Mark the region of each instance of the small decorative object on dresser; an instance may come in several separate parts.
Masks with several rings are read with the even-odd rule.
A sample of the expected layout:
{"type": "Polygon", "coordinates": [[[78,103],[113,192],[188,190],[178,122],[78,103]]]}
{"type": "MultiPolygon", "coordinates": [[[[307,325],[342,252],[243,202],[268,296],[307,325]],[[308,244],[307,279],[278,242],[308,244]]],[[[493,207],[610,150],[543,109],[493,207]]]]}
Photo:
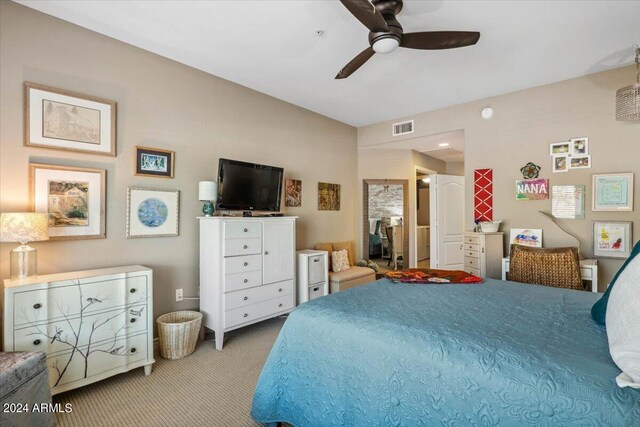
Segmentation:
{"type": "Polygon", "coordinates": [[[484,278],[499,278],[501,273],[501,260],[503,256],[503,232],[484,233],[470,232],[464,232],[464,266],[465,271],[473,275],[484,278]]]}
{"type": "Polygon", "coordinates": [[[205,202],[202,211],[205,216],[212,216],[215,212],[215,207],[212,202],[217,200],[217,183],[214,181],[200,181],[199,184],[199,200],[205,202]]]}
{"type": "Polygon", "coordinates": [[[179,232],[179,190],[149,188],[137,187],[127,187],[127,196],[126,238],[154,237],[167,237],[178,236],[179,232]]]}
{"type": "Polygon", "coordinates": [[[289,312],[294,308],[296,299],[294,290],[296,269],[295,238],[295,221],[297,217],[215,217],[199,217],[200,223],[200,310],[204,316],[204,325],[215,332],[216,350],[222,350],[224,333],[236,329],[289,312]]]}
{"type": "Polygon", "coordinates": [[[313,299],[329,294],[328,265],[328,252],[319,250],[302,250],[297,252],[297,303],[298,305],[313,299]]]}
{"type": "Polygon", "coordinates": [[[134,174],[137,176],[142,176],[168,178],[174,178],[174,170],[175,152],[173,151],[161,149],[135,146],[135,170],[134,174]]]}
{"type": "Polygon", "coordinates": [[[47,353],[47,364],[49,368],[49,382],[52,394],[56,394],[95,382],[119,373],[144,366],[146,375],[150,374],[153,362],[153,281],[151,269],[139,265],[38,276],[21,280],[4,280],[4,351],[41,351],[47,353]]]}
{"type": "Polygon", "coordinates": [[[46,214],[42,213],[2,213],[0,216],[0,242],[19,242],[20,246],[12,250],[10,254],[10,275],[11,279],[22,279],[30,276],[37,275],[37,251],[28,245],[29,242],[49,240],[46,214]]]}

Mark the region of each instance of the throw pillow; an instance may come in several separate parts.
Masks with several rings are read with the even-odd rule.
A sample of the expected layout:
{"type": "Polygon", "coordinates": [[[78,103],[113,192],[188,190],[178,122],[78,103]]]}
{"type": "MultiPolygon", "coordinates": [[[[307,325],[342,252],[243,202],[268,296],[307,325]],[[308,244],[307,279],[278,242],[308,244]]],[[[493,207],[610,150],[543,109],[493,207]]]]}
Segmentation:
{"type": "Polygon", "coordinates": [[[344,249],[339,251],[334,251],[332,254],[332,266],[333,272],[339,272],[344,271],[350,268],[350,264],[349,262],[347,250],[344,249]]]}
{"type": "Polygon", "coordinates": [[[632,251],[630,256],[618,271],[614,277],[601,299],[594,304],[591,310],[591,314],[594,320],[601,325],[605,325],[608,301],[610,294],[622,271],[624,271],[627,266],[636,256],[640,255],[640,241],[638,241],[632,251]]]}
{"type": "Polygon", "coordinates": [[[623,372],[615,380],[620,387],[640,388],[640,326],[640,278],[640,257],[636,256],[626,266],[617,279],[615,287],[611,291],[608,301],[606,313],[606,327],[610,353],[614,361],[623,372]]]}
{"type": "Polygon", "coordinates": [[[355,265],[355,256],[352,245],[352,242],[348,241],[344,241],[346,242],[341,242],[333,243],[333,250],[335,251],[346,250],[347,252],[348,257],[350,265],[355,265]]]}

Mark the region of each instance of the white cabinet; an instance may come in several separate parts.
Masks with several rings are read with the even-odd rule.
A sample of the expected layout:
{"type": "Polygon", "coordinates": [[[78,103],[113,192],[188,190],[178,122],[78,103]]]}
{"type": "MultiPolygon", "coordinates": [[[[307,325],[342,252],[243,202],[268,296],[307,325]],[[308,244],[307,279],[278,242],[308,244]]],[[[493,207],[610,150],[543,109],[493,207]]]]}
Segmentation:
{"type": "Polygon", "coordinates": [[[141,265],[36,276],[20,280],[4,280],[4,351],[41,351],[46,353],[51,393],[55,394],[86,385],[119,373],[143,366],[147,375],[151,372],[153,357],[153,293],[152,270],[141,265]]]}
{"type": "Polygon", "coordinates": [[[216,349],[222,350],[225,332],[280,315],[291,311],[295,305],[295,217],[200,217],[200,310],[204,316],[204,326],[215,331],[216,349]]]}
{"type": "Polygon", "coordinates": [[[503,245],[503,232],[488,233],[472,232],[465,232],[463,239],[464,270],[479,277],[497,279],[501,278],[502,261],[504,248],[503,245]]]}
{"type": "Polygon", "coordinates": [[[302,250],[297,252],[297,303],[298,305],[308,301],[329,294],[328,268],[328,252],[317,250],[302,250]]]}

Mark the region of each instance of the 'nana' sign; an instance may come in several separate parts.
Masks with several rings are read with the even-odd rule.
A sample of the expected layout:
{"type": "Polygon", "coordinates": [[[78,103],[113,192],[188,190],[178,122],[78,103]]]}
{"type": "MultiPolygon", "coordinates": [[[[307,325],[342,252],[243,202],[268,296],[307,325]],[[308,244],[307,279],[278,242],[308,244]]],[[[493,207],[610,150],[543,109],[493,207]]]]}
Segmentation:
{"type": "Polygon", "coordinates": [[[549,199],[549,179],[525,179],[525,180],[516,180],[516,200],[542,200],[549,199]]]}

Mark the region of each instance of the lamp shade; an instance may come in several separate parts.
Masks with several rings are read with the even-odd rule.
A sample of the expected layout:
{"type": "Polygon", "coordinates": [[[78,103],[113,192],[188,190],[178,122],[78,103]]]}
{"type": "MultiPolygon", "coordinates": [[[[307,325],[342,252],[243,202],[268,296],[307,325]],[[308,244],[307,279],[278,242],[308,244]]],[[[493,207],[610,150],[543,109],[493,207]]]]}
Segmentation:
{"type": "Polygon", "coordinates": [[[217,199],[217,183],[213,181],[200,181],[199,184],[199,201],[212,201],[217,199]]]}
{"type": "Polygon", "coordinates": [[[0,242],[19,242],[24,245],[29,242],[49,240],[48,229],[48,223],[46,214],[42,213],[2,213],[0,216],[0,242]]]}

